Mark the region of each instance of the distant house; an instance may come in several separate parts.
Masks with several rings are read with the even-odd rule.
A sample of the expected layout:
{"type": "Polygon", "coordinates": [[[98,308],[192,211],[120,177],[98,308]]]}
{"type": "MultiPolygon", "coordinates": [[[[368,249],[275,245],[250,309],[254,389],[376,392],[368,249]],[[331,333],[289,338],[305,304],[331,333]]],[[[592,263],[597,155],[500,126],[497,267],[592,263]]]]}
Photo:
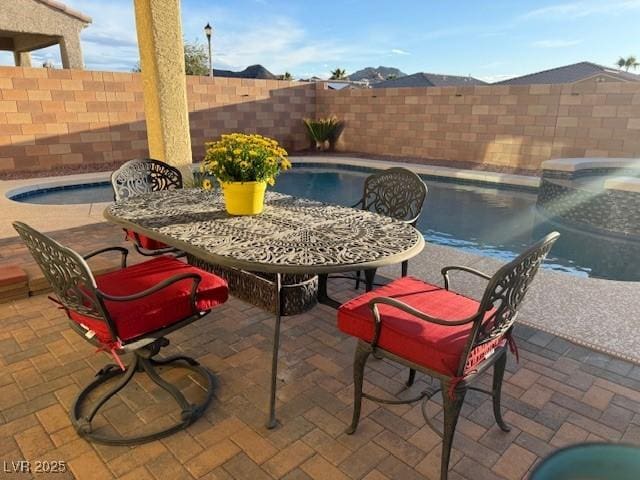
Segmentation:
{"type": "Polygon", "coordinates": [[[250,66],[241,71],[237,72],[232,71],[228,70],[222,70],[214,69],[214,76],[219,77],[239,78],[256,79],[260,79],[275,80],[279,78],[270,72],[264,66],[258,64],[250,66]]]}
{"type": "Polygon", "coordinates": [[[325,82],[328,89],[332,90],[355,89],[370,88],[370,83],[366,80],[353,81],[348,79],[339,80],[325,79],[315,76],[305,79],[301,79],[298,81],[305,82],[325,82]]]}
{"type": "Polygon", "coordinates": [[[636,82],[640,81],[640,75],[635,74],[607,67],[590,62],[581,62],[573,64],[559,67],[498,82],[496,84],[509,85],[552,84],[567,84],[585,82],[636,82]]]}
{"type": "Polygon", "coordinates": [[[350,80],[330,80],[323,80],[327,82],[327,88],[333,90],[352,89],[356,89],[369,88],[370,86],[367,80],[354,81],[350,80]]]}
{"type": "Polygon", "coordinates": [[[470,76],[460,76],[436,74],[421,72],[398,78],[386,80],[382,82],[372,85],[372,88],[392,88],[415,87],[432,87],[455,86],[487,85],[486,82],[470,76]]]}

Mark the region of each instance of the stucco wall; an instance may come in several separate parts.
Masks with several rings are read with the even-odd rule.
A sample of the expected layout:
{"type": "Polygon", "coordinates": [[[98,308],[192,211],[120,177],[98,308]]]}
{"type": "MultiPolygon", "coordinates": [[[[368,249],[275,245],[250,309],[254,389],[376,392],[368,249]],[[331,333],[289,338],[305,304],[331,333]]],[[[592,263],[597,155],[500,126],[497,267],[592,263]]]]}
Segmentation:
{"type": "Polygon", "coordinates": [[[319,89],[317,97],[317,116],[335,115],[347,122],[340,147],[346,150],[383,155],[463,161],[538,170],[542,161],[552,158],[573,157],[640,157],[640,83],[592,83],[569,85],[495,86],[346,90],[336,91],[319,89]]]}
{"type": "MultiPolygon", "coordinates": [[[[32,68],[0,67],[0,170],[45,170],[69,165],[119,162],[148,155],[142,86],[139,74],[32,68]]],[[[204,141],[213,139],[222,133],[237,131],[256,132],[276,138],[291,150],[306,148],[308,144],[302,122],[302,117],[313,117],[315,113],[315,85],[281,81],[251,80],[198,77],[187,77],[187,89],[194,160],[202,159],[204,141]]]]}

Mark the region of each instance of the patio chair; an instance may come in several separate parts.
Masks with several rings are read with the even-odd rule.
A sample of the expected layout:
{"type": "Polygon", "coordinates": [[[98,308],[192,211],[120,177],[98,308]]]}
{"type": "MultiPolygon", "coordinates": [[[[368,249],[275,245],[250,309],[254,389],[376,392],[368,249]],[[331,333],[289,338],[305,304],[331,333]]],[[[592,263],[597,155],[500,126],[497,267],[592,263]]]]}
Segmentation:
{"type": "Polygon", "coordinates": [[[86,340],[113,356],[115,363],[107,365],[97,372],[96,378],[79,392],[70,409],[71,422],[80,435],[98,443],[114,445],[128,445],[152,441],[187,427],[203,414],[213,396],[213,383],[212,374],[190,357],[182,355],[165,358],[157,358],[160,349],[170,344],[166,335],[199,319],[227,300],[228,294],[226,282],[221,278],[189,265],[171,256],[160,256],[132,266],[126,267],[128,250],[122,247],[103,248],[83,256],[21,222],[14,222],[14,227],[25,243],[50,284],[57,299],[52,298],[66,312],[72,328],[86,340]],[[129,383],[137,372],[147,372],[149,379],[171,395],[180,407],[179,421],[173,425],[135,436],[115,436],[92,430],[92,421],[102,406],[129,383]],[[204,388],[204,399],[198,403],[190,403],[177,387],[160,377],[156,366],[170,366],[188,369],[199,377],[198,384],[204,388]],[[108,252],[119,252],[121,256],[121,269],[94,277],[86,262],[90,257],[108,252]],[[126,368],[118,355],[126,353],[133,354],[126,368]]]}
{"type": "Polygon", "coordinates": [[[441,479],[447,479],[450,452],[458,418],[467,390],[477,390],[492,396],[494,416],[499,427],[504,431],[510,430],[502,418],[500,404],[502,382],[505,370],[507,349],[517,352],[511,333],[518,309],[538,269],[560,234],[553,232],[529,248],[514,260],[500,268],[492,277],[468,267],[452,266],[443,268],[444,288],[433,285],[412,277],[400,278],[381,288],[364,294],[342,305],[338,311],[338,325],[341,331],[358,339],[353,368],[355,397],[352,423],[346,433],[354,434],[359,422],[362,398],[388,404],[404,404],[424,400],[422,412],[427,424],[443,438],[441,466],[441,479]],[[378,398],[363,392],[364,369],[369,355],[379,358],[386,358],[410,368],[406,389],[414,383],[416,370],[439,380],[439,388],[429,388],[416,397],[406,400],[378,398]],[[483,298],[479,302],[449,290],[449,272],[458,270],[489,280],[483,298]],[[443,433],[434,428],[426,413],[426,402],[441,390],[444,407],[444,426],[443,433]],[[492,365],[494,369],[492,392],[474,387],[469,384],[492,365]]]}
{"type": "MultiPolygon", "coordinates": [[[[183,188],[183,180],[180,171],[174,167],[158,160],[148,159],[135,159],[128,161],[111,174],[111,183],[116,201],[145,193],[164,190],[183,188]]],[[[133,242],[135,248],[141,255],[154,256],[166,253],[179,252],[175,248],[131,230],[125,229],[126,237],[133,242]]]]}
{"type": "MultiPolygon", "coordinates": [[[[428,191],[427,187],[420,177],[408,169],[398,167],[394,167],[383,171],[372,174],[365,180],[362,198],[352,207],[370,211],[402,221],[414,226],[419,218],[428,191]]],[[[367,291],[371,290],[376,270],[365,271],[367,291]]],[[[408,272],[408,261],[403,261],[401,265],[401,276],[406,276],[408,272]]],[[[361,271],[356,271],[356,290],[360,285],[361,271]]]]}

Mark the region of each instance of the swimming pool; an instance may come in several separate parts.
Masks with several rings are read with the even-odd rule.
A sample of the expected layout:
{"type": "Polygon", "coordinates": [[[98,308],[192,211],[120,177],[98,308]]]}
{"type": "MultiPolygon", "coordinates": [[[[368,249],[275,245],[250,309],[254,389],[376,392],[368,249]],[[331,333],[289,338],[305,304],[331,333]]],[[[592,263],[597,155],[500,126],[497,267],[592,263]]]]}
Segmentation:
{"type": "MultiPolygon", "coordinates": [[[[471,253],[493,257],[505,261],[512,259],[535,240],[552,230],[559,230],[562,235],[554,247],[545,267],[577,275],[611,279],[640,281],[640,243],[613,239],[563,228],[547,221],[536,209],[536,192],[497,188],[482,185],[460,184],[424,177],[429,189],[422,215],[417,226],[428,242],[458,248],[471,253]]],[[[364,180],[370,171],[357,168],[298,167],[279,177],[274,190],[284,193],[349,206],[357,201],[362,191],[364,180]]],[[[46,191],[28,192],[12,198],[17,201],[42,204],[60,204],[110,202],[113,198],[110,185],[105,182],[78,187],[59,187],[46,191]]]]}

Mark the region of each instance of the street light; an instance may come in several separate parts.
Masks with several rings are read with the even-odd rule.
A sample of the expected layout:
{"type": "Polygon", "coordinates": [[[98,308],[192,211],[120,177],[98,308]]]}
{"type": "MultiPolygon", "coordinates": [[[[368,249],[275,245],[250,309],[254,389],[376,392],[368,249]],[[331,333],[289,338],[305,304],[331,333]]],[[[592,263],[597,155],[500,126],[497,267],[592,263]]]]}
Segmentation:
{"type": "Polygon", "coordinates": [[[211,38],[213,30],[213,29],[208,22],[204,28],[204,31],[207,38],[208,44],[209,67],[209,77],[213,77],[212,53],[211,46],[211,38]]]}

